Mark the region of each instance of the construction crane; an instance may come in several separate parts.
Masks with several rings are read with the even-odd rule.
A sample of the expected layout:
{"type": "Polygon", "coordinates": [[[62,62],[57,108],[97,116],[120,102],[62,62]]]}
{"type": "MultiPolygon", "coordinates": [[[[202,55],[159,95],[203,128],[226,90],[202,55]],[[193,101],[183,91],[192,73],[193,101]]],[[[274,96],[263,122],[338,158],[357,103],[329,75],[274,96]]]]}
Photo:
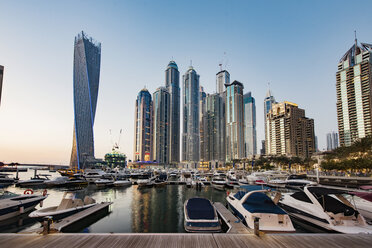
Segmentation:
{"type": "Polygon", "coordinates": [[[121,137],[122,131],[122,129],[120,129],[118,140],[118,141],[114,143],[113,139],[113,135],[112,134],[111,129],[109,130],[110,134],[111,142],[113,148],[112,149],[113,152],[119,150],[121,137]]]}

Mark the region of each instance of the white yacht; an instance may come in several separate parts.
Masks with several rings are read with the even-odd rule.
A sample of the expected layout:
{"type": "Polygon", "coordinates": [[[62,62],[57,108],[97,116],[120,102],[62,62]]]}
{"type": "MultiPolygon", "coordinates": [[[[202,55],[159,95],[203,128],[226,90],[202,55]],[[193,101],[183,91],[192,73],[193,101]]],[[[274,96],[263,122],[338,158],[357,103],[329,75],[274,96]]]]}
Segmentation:
{"type": "Polygon", "coordinates": [[[95,183],[97,187],[105,187],[112,186],[114,182],[114,180],[112,179],[99,179],[94,182],[95,183]]]}
{"type": "Polygon", "coordinates": [[[347,191],[319,186],[308,185],[304,187],[304,190],[293,193],[285,193],[280,201],[280,205],[288,212],[290,216],[300,224],[308,228],[310,227],[318,230],[342,233],[372,233],[372,226],[368,225],[363,217],[355,208],[342,194],[348,194],[347,191]]]}
{"type": "Polygon", "coordinates": [[[223,177],[219,177],[219,176],[217,177],[213,177],[212,180],[212,186],[217,189],[222,190],[223,190],[227,182],[225,178],[223,177]]]}
{"type": "Polygon", "coordinates": [[[88,169],[87,171],[86,169],[83,175],[86,180],[90,183],[94,183],[97,180],[103,178],[106,173],[103,170],[99,169],[88,169]]]}
{"type": "Polygon", "coordinates": [[[97,204],[94,199],[90,198],[89,196],[85,196],[84,201],[78,198],[75,198],[75,194],[70,192],[65,192],[61,201],[59,205],[41,209],[37,210],[34,211],[29,214],[29,217],[34,218],[42,219],[44,217],[48,216],[52,216],[54,221],[71,215],[91,207],[96,205],[97,204]]]}
{"type": "Polygon", "coordinates": [[[26,190],[24,195],[20,195],[5,191],[0,196],[0,221],[14,217],[30,211],[35,208],[36,205],[40,203],[42,205],[43,200],[47,197],[46,190],[44,195],[34,195],[32,190],[26,190]],[[25,194],[30,192],[33,194],[25,194]]]}
{"type": "Polygon", "coordinates": [[[285,187],[288,188],[297,189],[301,189],[305,187],[307,185],[314,185],[318,183],[308,180],[307,179],[307,175],[305,174],[291,174],[293,175],[289,175],[285,181],[285,187]]]}
{"type": "Polygon", "coordinates": [[[116,187],[121,187],[128,186],[132,185],[132,182],[129,180],[117,180],[113,182],[113,186],[116,187]]]}
{"type": "Polygon", "coordinates": [[[271,190],[267,187],[263,187],[257,185],[241,186],[241,188],[246,191],[239,191],[235,194],[229,194],[226,199],[229,205],[233,211],[249,228],[254,229],[254,224],[255,220],[259,222],[259,230],[265,232],[295,232],[295,228],[294,228],[290,218],[286,212],[277,205],[280,198],[280,193],[279,191],[273,200],[265,194],[271,190]]]}
{"type": "Polygon", "coordinates": [[[246,177],[246,178],[250,185],[251,184],[265,184],[267,182],[267,178],[265,174],[261,172],[255,172],[251,174],[246,177]]]}

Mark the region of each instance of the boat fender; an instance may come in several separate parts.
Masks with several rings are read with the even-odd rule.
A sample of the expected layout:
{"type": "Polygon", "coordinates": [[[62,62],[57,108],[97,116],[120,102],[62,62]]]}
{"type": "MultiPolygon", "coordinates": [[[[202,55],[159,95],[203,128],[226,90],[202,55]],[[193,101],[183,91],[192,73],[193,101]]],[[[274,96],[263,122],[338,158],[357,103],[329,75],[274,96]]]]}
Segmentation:
{"type": "Polygon", "coordinates": [[[28,189],[24,191],[24,194],[33,194],[33,190],[32,189],[28,189]]]}
{"type": "Polygon", "coordinates": [[[43,207],[43,201],[40,201],[40,207],[43,207]]]}
{"type": "Polygon", "coordinates": [[[19,210],[20,214],[23,214],[24,212],[24,206],[20,206],[19,210]]]}
{"type": "Polygon", "coordinates": [[[47,194],[47,189],[44,189],[43,194],[43,196],[46,196],[47,194]]]}
{"type": "Polygon", "coordinates": [[[229,196],[230,192],[228,191],[226,191],[227,196],[229,196]]]}

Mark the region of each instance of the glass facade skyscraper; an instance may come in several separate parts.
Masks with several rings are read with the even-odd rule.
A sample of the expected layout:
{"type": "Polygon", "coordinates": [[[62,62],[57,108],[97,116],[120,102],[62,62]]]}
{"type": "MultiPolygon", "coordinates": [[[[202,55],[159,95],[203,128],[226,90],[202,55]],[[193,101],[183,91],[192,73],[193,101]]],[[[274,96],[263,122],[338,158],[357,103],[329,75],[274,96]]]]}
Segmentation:
{"type": "Polygon", "coordinates": [[[200,144],[199,141],[200,132],[199,125],[199,100],[200,96],[199,85],[199,76],[191,65],[188,70],[183,77],[183,123],[182,146],[182,160],[186,162],[198,162],[200,158],[199,149],[200,144]]]}
{"type": "Polygon", "coordinates": [[[240,159],[244,157],[244,127],[243,92],[244,85],[238,81],[235,81],[230,84],[225,84],[226,90],[225,115],[226,113],[226,161],[230,162],[236,159],[240,159]]]}
{"type": "Polygon", "coordinates": [[[94,145],[93,128],[97,103],[100,73],[101,44],[88,37],[83,31],[75,37],[74,50],[73,86],[74,94],[74,123],[73,144],[70,163],[70,167],[77,168],[82,168],[87,161],[94,158],[94,145]]]}
{"type": "MultiPolygon", "coordinates": [[[[264,114],[265,132],[265,140],[269,139],[266,136],[267,132],[266,127],[266,121],[267,115],[270,111],[272,107],[272,105],[278,103],[275,100],[274,95],[273,97],[270,90],[268,90],[266,96],[264,100],[264,114]]],[[[261,155],[265,155],[267,150],[266,149],[267,144],[265,142],[265,146],[263,146],[261,151],[261,155]]]]}
{"type": "Polygon", "coordinates": [[[151,147],[152,141],[152,102],[151,95],[147,89],[142,89],[138,94],[136,101],[135,110],[135,125],[134,148],[134,161],[151,161],[152,159],[151,147]]]}
{"type": "Polygon", "coordinates": [[[336,72],[337,112],[338,122],[339,140],[341,146],[349,146],[356,140],[372,134],[371,101],[371,87],[372,65],[372,45],[364,43],[358,44],[357,40],[355,40],[355,44],[348,50],[340,60],[338,64],[338,71],[336,72]]]}
{"type": "Polygon", "coordinates": [[[170,113],[170,95],[165,87],[159,87],[153,94],[153,103],[152,126],[152,146],[153,160],[155,160],[161,164],[169,164],[169,146],[170,140],[169,133],[170,127],[169,123],[170,113]]]}
{"type": "Polygon", "coordinates": [[[330,132],[332,133],[327,133],[327,151],[330,151],[335,149],[338,148],[339,144],[338,143],[338,136],[337,132],[330,132]]]}
{"type": "Polygon", "coordinates": [[[249,157],[257,154],[256,128],[256,112],[255,99],[252,97],[251,92],[247,92],[249,93],[244,94],[243,98],[244,108],[244,141],[245,157],[249,157]]]}
{"type": "Polygon", "coordinates": [[[177,64],[172,59],[169,63],[165,72],[165,77],[166,87],[170,95],[170,120],[169,118],[170,129],[169,160],[170,163],[178,163],[180,160],[180,92],[179,73],[177,64]]]}
{"type": "Polygon", "coordinates": [[[225,70],[222,70],[216,74],[216,83],[217,93],[222,94],[224,93],[225,89],[225,84],[229,84],[230,82],[230,76],[229,72],[225,70]]]}
{"type": "Polygon", "coordinates": [[[207,95],[206,100],[205,129],[204,135],[205,139],[205,161],[216,161],[224,163],[226,158],[225,157],[225,140],[224,136],[226,127],[225,124],[224,108],[225,110],[223,95],[216,93],[211,95],[207,95]]]}
{"type": "Polygon", "coordinates": [[[4,67],[0,65],[0,106],[1,104],[2,89],[3,79],[4,71],[4,67]]]}

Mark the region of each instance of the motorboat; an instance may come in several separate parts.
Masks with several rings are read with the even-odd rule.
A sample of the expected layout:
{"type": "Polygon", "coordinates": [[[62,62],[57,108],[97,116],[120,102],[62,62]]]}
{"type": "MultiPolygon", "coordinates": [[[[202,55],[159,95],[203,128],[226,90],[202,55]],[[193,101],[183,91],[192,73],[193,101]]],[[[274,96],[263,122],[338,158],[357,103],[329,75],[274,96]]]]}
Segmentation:
{"type": "Polygon", "coordinates": [[[0,196],[0,221],[14,217],[30,211],[38,204],[42,205],[43,200],[47,198],[46,190],[43,195],[39,195],[33,194],[33,191],[31,189],[25,190],[24,195],[16,194],[7,191],[3,192],[0,196]]]}
{"type": "Polygon", "coordinates": [[[307,179],[307,175],[305,174],[291,174],[293,175],[289,175],[285,181],[285,187],[291,189],[302,189],[307,185],[312,184],[314,185],[318,183],[308,180],[307,179]]]}
{"type": "Polygon", "coordinates": [[[17,181],[13,178],[9,177],[11,175],[4,173],[0,173],[0,187],[6,187],[11,185],[15,183],[17,181]]]}
{"type": "Polygon", "coordinates": [[[88,182],[89,183],[95,183],[95,181],[104,177],[106,173],[103,170],[99,169],[89,169],[91,170],[86,170],[83,175],[84,177],[88,182]]]}
{"type": "Polygon", "coordinates": [[[267,180],[267,178],[265,174],[261,172],[255,172],[251,174],[246,177],[246,178],[250,185],[251,184],[265,184],[267,180]]]}
{"type": "Polygon", "coordinates": [[[117,180],[113,182],[113,186],[116,187],[121,187],[128,186],[132,185],[132,182],[129,180],[117,180]]]}
{"type": "Polygon", "coordinates": [[[240,187],[245,191],[239,191],[233,195],[234,194],[229,194],[226,199],[230,207],[233,211],[249,228],[254,229],[254,225],[255,221],[258,221],[260,231],[273,233],[280,232],[295,232],[295,229],[288,214],[281,208],[277,204],[280,198],[280,192],[277,192],[273,201],[266,193],[270,192],[270,188],[257,185],[249,185],[240,187]]]}
{"type": "Polygon", "coordinates": [[[213,177],[212,180],[212,186],[217,189],[222,190],[223,190],[227,182],[225,178],[223,177],[213,177]]]}
{"type": "Polygon", "coordinates": [[[78,187],[87,186],[88,184],[88,182],[84,179],[80,178],[72,177],[61,176],[53,179],[44,181],[44,185],[47,187],[78,187]]]}
{"type": "Polygon", "coordinates": [[[351,194],[344,190],[337,189],[320,186],[306,185],[303,190],[293,193],[285,193],[280,201],[280,206],[287,211],[292,218],[301,225],[308,229],[310,228],[322,231],[344,233],[372,233],[372,226],[369,226],[364,218],[359,212],[343,195],[351,194]]]}
{"type": "Polygon", "coordinates": [[[372,225],[372,192],[368,192],[358,191],[356,192],[351,192],[352,195],[345,195],[345,196],[355,207],[366,220],[368,224],[372,225]]]}
{"type": "Polygon", "coordinates": [[[105,179],[101,178],[103,179],[99,179],[94,182],[97,187],[105,187],[112,186],[114,182],[114,180],[112,179],[105,179]]]}
{"type": "Polygon", "coordinates": [[[19,187],[33,187],[42,186],[44,185],[44,181],[49,180],[50,175],[46,174],[41,174],[37,175],[37,170],[35,170],[34,175],[34,177],[31,177],[30,180],[24,180],[18,181],[15,185],[19,187]]]}
{"type": "Polygon", "coordinates": [[[184,227],[187,232],[221,232],[221,225],[217,215],[217,213],[213,205],[208,199],[195,197],[196,198],[191,198],[184,202],[184,227]]]}
{"type": "Polygon", "coordinates": [[[238,182],[239,186],[241,186],[250,185],[249,181],[245,178],[241,178],[243,179],[239,179],[238,182]]]}
{"type": "Polygon", "coordinates": [[[226,186],[230,188],[239,187],[239,182],[240,181],[236,180],[236,178],[228,178],[226,184],[226,186]]]}
{"type": "Polygon", "coordinates": [[[34,218],[41,219],[47,216],[52,216],[53,220],[58,220],[66,217],[86,209],[96,205],[95,200],[88,196],[85,196],[84,200],[78,199],[80,198],[75,198],[75,194],[70,192],[65,192],[61,201],[59,205],[46,208],[39,209],[34,211],[29,214],[29,217],[34,218]]]}
{"type": "Polygon", "coordinates": [[[150,177],[152,178],[144,179],[139,179],[137,180],[138,188],[146,187],[150,187],[154,186],[155,180],[157,178],[153,177],[150,177]]]}

